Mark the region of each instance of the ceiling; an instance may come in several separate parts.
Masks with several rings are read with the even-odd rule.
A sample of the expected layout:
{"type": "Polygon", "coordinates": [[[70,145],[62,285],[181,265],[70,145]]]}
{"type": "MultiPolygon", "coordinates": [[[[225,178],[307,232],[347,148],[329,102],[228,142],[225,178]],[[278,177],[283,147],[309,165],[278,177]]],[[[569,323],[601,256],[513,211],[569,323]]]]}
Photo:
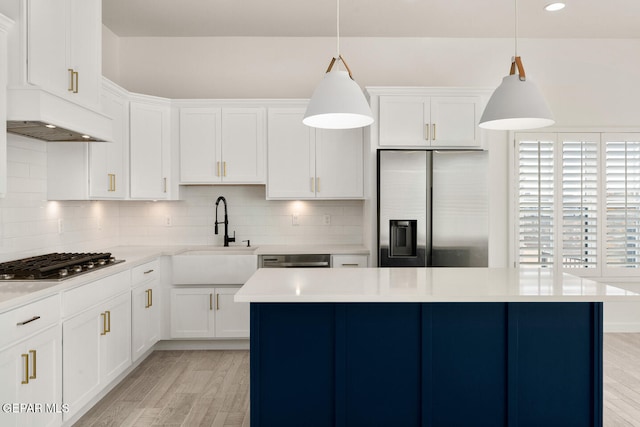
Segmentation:
{"type": "MultiPolygon", "coordinates": [[[[205,36],[323,37],[336,35],[336,0],[103,0],[103,23],[119,36],[169,36],[180,37],[205,36]]],[[[514,0],[342,0],[340,7],[340,36],[355,37],[464,37],[479,38],[514,37],[514,0]]],[[[519,0],[518,5],[518,37],[531,38],[640,38],[640,0],[564,0],[568,7],[558,12],[548,13],[542,8],[552,0],[519,0]]]]}

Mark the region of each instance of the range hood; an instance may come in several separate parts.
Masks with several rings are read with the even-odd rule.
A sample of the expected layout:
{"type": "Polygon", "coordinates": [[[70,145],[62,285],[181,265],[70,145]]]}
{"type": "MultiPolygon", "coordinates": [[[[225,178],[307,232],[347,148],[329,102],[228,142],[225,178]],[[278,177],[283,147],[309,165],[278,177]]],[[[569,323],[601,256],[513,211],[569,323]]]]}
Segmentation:
{"type": "Polygon", "coordinates": [[[108,142],[113,140],[113,126],[111,118],[90,108],[77,104],[37,86],[7,87],[7,132],[47,141],[76,141],[89,142],[93,141],[108,142]]]}

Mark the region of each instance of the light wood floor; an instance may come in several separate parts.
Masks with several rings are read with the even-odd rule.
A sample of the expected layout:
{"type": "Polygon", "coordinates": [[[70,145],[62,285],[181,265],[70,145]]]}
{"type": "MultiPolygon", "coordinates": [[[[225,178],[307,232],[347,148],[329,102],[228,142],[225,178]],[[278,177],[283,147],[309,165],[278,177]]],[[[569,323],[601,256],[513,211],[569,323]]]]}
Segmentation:
{"type": "MultiPolygon", "coordinates": [[[[77,426],[228,426],[249,427],[249,351],[155,351],[121,383],[74,425],[77,426]]],[[[640,334],[604,334],[604,427],[640,426],[640,334]]]]}

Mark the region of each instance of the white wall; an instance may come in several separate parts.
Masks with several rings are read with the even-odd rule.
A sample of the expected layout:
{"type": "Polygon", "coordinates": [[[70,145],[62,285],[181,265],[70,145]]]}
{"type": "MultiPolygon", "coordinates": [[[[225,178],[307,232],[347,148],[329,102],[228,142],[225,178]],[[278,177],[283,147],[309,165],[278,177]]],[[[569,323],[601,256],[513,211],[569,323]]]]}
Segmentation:
{"type": "Polygon", "coordinates": [[[93,251],[117,244],[119,231],[119,208],[117,204],[106,202],[51,202],[46,200],[46,178],[47,174],[46,143],[41,141],[8,134],[8,174],[7,179],[8,191],[6,197],[0,200],[0,262],[23,257],[57,251],[93,251]],[[58,234],[58,219],[62,219],[63,232],[58,234]]]}
{"type": "MultiPolygon", "coordinates": [[[[261,38],[257,37],[181,38],[121,38],[119,46],[120,56],[120,75],[105,75],[131,91],[173,98],[308,98],[321,78],[335,49],[335,38],[261,38]]],[[[550,104],[560,126],[637,126],[640,120],[640,87],[637,83],[640,76],[640,40],[609,39],[605,40],[581,39],[560,40],[546,39],[521,39],[518,48],[528,76],[537,82],[550,104]]],[[[508,72],[513,49],[513,39],[504,39],[341,38],[342,51],[360,86],[427,86],[496,87],[508,72]]]]}

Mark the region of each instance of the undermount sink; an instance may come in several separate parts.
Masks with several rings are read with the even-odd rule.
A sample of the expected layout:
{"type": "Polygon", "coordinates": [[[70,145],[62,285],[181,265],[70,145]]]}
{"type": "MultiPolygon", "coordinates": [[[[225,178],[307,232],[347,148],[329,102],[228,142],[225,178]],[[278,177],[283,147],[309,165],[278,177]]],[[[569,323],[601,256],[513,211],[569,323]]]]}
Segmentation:
{"type": "Polygon", "coordinates": [[[180,255],[186,255],[190,256],[195,255],[253,255],[258,247],[235,246],[225,247],[219,246],[221,247],[209,247],[200,249],[190,250],[180,253],[180,255]]]}

